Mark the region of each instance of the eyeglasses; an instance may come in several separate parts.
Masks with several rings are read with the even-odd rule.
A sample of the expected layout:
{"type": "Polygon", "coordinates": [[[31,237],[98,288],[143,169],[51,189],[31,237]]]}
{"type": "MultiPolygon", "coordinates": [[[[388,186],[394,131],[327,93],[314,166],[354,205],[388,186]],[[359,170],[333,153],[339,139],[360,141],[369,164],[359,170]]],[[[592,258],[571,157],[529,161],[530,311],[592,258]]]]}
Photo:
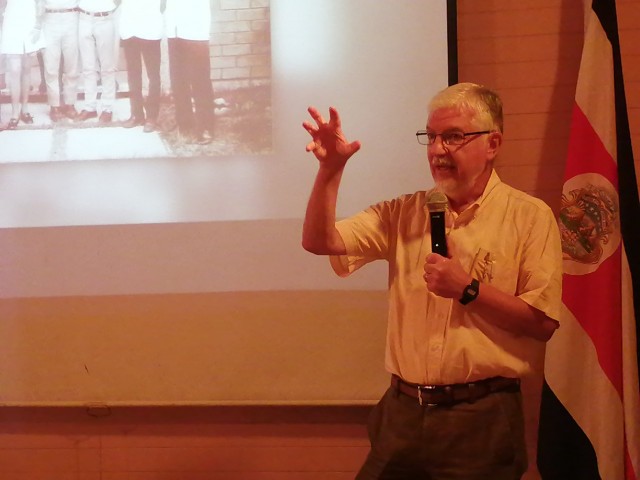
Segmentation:
{"type": "Polygon", "coordinates": [[[433,145],[435,142],[437,137],[440,136],[444,145],[449,146],[457,146],[463,144],[467,136],[492,133],[492,130],[488,130],[471,132],[464,132],[456,131],[446,132],[438,134],[424,130],[420,130],[416,132],[416,138],[421,145],[433,145]]]}

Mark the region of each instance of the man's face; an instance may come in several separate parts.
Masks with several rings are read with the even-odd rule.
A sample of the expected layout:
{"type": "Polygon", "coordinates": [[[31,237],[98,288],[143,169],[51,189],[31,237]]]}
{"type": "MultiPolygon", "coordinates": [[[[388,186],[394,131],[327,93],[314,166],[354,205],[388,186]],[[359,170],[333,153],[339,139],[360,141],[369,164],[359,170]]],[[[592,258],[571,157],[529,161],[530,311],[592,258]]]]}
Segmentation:
{"type": "MultiPolygon", "coordinates": [[[[464,200],[469,196],[475,194],[481,194],[491,174],[492,162],[501,143],[501,133],[493,132],[488,134],[466,135],[461,145],[447,145],[442,141],[442,137],[438,135],[434,143],[428,146],[428,158],[432,175],[437,186],[448,196],[453,199],[464,200]]],[[[442,108],[434,111],[428,116],[427,131],[437,134],[454,132],[465,133],[486,130],[473,121],[472,113],[452,108],[442,108]]]]}

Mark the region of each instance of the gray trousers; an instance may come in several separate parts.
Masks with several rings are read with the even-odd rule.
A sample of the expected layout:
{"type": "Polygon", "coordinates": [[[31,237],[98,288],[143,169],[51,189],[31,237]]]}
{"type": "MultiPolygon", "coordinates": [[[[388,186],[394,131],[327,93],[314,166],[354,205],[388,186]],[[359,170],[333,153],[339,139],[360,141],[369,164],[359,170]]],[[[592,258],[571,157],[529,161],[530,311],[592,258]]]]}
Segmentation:
{"type": "Polygon", "coordinates": [[[356,479],[361,480],[385,479],[404,480],[516,480],[521,478],[527,468],[527,458],[524,431],[524,417],[520,392],[499,392],[491,394],[472,403],[460,403],[453,406],[420,406],[415,399],[390,388],[373,410],[369,422],[370,452],[356,479]]]}
{"type": "Polygon", "coordinates": [[[100,75],[102,89],[101,98],[102,111],[111,111],[115,102],[116,90],[116,75],[118,52],[114,14],[102,17],[89,16],[81,12],[79,16],[79,47],[82,65],[83,83],[85,95],[85,103],[83,109],[94,112],[97,108],[98,74],[100,75]]]}
{"type": "Polygon", "coordinates": [[[79,74],[78,27],[78,12],[44,13],[43,29],[46,45],[43,53],[44,65],[44,74],[49,105],[53,107],[59,107],[61,103],[60,78],[61,60],[62,58],[62,94],[66,105],[74,105],[76,100],[79,74]]]}

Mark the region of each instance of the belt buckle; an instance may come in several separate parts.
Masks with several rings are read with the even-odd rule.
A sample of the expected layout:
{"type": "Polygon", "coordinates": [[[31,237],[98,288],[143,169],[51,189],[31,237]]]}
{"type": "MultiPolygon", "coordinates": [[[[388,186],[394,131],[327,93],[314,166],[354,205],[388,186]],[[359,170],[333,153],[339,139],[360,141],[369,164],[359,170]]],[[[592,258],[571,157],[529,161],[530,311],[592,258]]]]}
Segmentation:
{"type": "MultiPolygon", "coordinates": [[[[422,392],[423,390],[428,391],[434,390],[436,386],[430,385],[417,385],[418,395],[418,402],[420,406],[424,406],[425,404],[423,401],[422,396],[422,392]]],[[[430,403],[426,403],[426,406],[435,406],[438,404],[430,403]]]]}

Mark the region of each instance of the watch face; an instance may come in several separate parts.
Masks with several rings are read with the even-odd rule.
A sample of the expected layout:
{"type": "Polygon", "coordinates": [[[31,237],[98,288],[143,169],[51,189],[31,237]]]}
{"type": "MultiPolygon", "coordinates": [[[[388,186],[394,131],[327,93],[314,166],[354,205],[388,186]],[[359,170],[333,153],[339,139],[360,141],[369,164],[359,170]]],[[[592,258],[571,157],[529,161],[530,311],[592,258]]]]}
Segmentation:
{"type": "Polygon", "coordinates": [[[478,296],[479,290],[479,283],[477,279],[473,279],[471,283],[465,287],[462,297],[458,301],[464,305],[465,305],[474,300],[478,296]]]}

